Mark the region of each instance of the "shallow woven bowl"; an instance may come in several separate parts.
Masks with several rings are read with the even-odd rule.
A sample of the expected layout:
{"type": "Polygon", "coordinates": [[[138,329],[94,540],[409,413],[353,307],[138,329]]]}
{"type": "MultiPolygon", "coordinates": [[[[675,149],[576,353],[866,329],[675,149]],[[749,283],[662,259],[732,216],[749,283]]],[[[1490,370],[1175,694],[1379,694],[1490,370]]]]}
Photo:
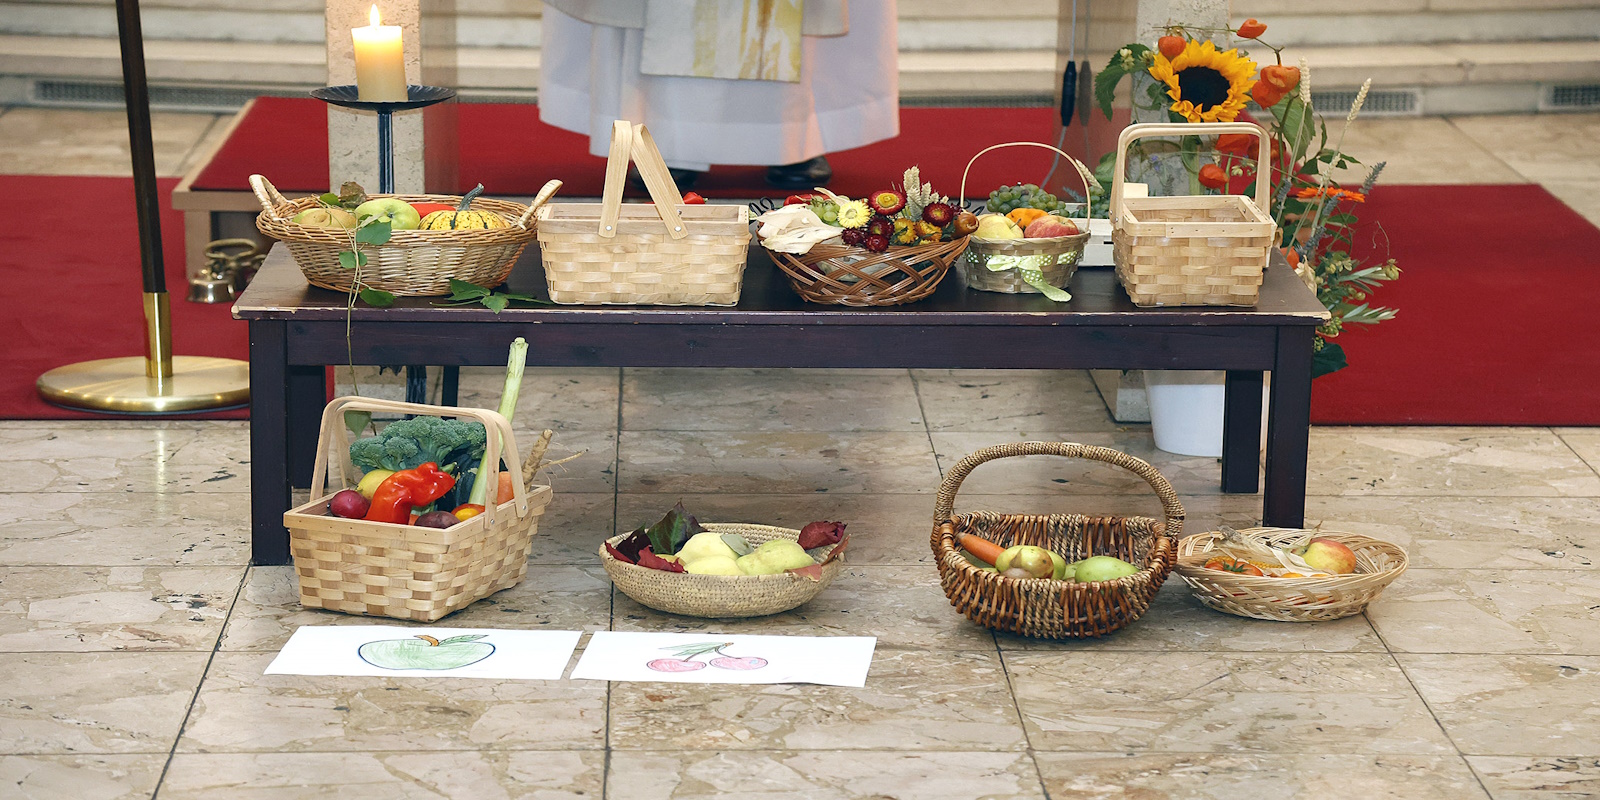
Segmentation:
{"type": "Polygon", "coordinates": [[[1299,529],[1255,528],[1240,531],[1271,546],[1282,547],[1298,546],[1313,537],[1332,539],[1350,547],[1357,557],[1356,573],[1323,578],[1283,578],[1243,575],[1204,568],[1209,553],[1223,537],[1218,531],[1184,537],[1178,544],[1178,560],[1174,570],[1191,589],[1198,600],[1211,609],[1241,616],[1274,621],[1309,622],[1332,620],[1358,614],[1408,567],[1407,552],[1392,543],[1357,534],[1299,529]]]}
{"type": "MultiPolygon", "coordinates": [[[[665,572],[619,561],[601,547],[598,553],[607,574],[619,590],[642,605],[658,610],[681,615],[708,618],[734,618],[764,616],[790,610],[811,600],[834,580],[844,568],[843,555],[822,567],[821,580],[815,581],[787,573],[758,576],[720,576],[665,572]]],[[[769,526],[738,523],[709,523],[702,526],[710,532],[739,534],[755,546],[773,539],[798,540],[799,530],[769,526]]],[[[808,552],[820,563],[833,548],[816,548],[808,552]]],[[[622,534],[608,540],[614,547],[630,534],[622,534]]]]}

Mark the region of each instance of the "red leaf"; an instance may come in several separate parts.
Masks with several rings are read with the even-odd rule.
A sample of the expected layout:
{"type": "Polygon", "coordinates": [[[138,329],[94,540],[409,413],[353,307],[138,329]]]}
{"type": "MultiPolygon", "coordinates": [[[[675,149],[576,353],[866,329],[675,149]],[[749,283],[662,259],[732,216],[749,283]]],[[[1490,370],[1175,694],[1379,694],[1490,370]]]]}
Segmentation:
{"type": "Polygon", "coordinates": [[[664,559],[649,550],[641,551],[637,564],[647,568],[676,573],[681,573],[685,571],[682,564],[664,559]]]}
{"type": "Polygon", "coordinates": [[[605,547],[611,556],[616,559],[623,562],[633,564],[637,563],[637,561],[628,557],[609,542],[605,542],[605,547]]]}
{"type": "Polygon", "coordinates": [[[814,564],[801,568],[786,570],[789,573],[819,583],[822,576],[822,568],[820,564],[814,564]]]}
{"type": "Polygon", "coordinates": [[[807,524],[801,531],[798,537],[798,542],[801,547],[806,550],[832,545],[840,541],[843,537],[846,524],[842,522],[816,521],[807,524]]]}
{"type": "Polygon", "coordinates": [[[641,552],[650,550],[650,542],[647,532],[642,528],[632,532],[620,542],[617,548],[630,563],[636,563],[641,552]]]}
{"type": "Polygon", "coordinates": [[[843,556],[849,540],[848,536],[843,536],[840,541],[828,554],[821,563],[823,566],[843,556]]]}

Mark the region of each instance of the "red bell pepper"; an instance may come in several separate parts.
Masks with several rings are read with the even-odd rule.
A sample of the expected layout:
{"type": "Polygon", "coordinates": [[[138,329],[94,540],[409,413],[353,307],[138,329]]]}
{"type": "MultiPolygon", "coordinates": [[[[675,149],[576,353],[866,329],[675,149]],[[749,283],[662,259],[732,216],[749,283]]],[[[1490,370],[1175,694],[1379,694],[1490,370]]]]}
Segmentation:
{"type": "Polygon", "coordinates": [[[810,193],[800,193],[788,196],[785,201],[784,205],[809,204],[812,200],[829,199],[824,195],[812,192],[810,193]]]}
{"type": "Polygon", "coordinates": [[[682,198],[684,204],[706,204],[706,199],[702,196],[694,191],[690,191],[683,194],[682,198]]]}
{"type": "Polygon", "coordinates": [[[424,507],[441,497],[455,485],[455,478],[439,469],[436,462],[426,462],[415,468],[397,472],[385,479],[374,492],[370,508],[364,520],[408,524],[413,507],[424,507]]]}

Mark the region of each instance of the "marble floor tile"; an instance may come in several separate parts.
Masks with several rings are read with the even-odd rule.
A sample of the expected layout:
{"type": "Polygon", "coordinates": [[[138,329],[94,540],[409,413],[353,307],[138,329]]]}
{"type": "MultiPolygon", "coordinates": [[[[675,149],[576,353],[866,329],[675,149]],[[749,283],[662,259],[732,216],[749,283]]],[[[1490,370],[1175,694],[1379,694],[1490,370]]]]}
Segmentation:
{"type": "MultiPolygon", "coordinates": [[[[484,598],[437,623],[453,627],[512,628],[531,630],[603,630],[609,622],[611,609],[611,586],[601,566],[530,566],[527,575],[519,585],[484,598]]],[[[405,621],[345,614],[317,609],[305,609],[299,603],[299,581],[292,566],[252,567],[232,611],[220,645],[223,651],[278,651],[298,627],[305,625],[408,625],[405,621]]]]}
{"type": "Polygon", "coordinates": [[[1005,664],[1033,749],[1114,752],[1288,753],[1444,755],[1452,752],[1451,745],[1390,656],[1375,654],[1262,653],[1244,654],[1205,652],[1145,653],[1084,651],[1067,658],[1050,652],[1004,653],[1005,664]]]}
{"type": "Polygon", "coordinates": [[[615,495],[608,493],[586,493],[561,491],[556,493],[541,520],[532,544],[530,563],[536,565],[597,565],[597,553],[602,542],[614,534],[615,514],[615,495]]]}
{"type": "Polygon", "coordinates": [[[1600,432],[1593,429],[1567,429],[1558,433],[1559,437],[1593,469],[1600,472],[1600,432]]]}
{"type": "MultiPolygon", "coordinates": [[[[567,463],[541,471],[536,478],[537,483],[550,485],[556,493],[613,493],[616,489],[617,457],[617,435],[615,431],[569,430],[557,434],[553,439],[547,457],[552,460],[580,453],[579,457],[567,463]]],[[[514,426],[519,447],[526,448],[535,440],[538,432],[514,426]]]]}
{"type": "Polygon", "coordinates": [[[0,567],[0,652],[60,651],[67,652],[112,651],[212,650],[244,573],[244,567],[122,567],[0,567]]]}
{"type": "Polygon", "coordinates": [[[1077,431],[1114,431],[1119,426],[1111,417],[1101,396],[1087,372],[1079,370],[913,370],[930,431],[967,432],[994,431],[1003,432],[1023,429],[1077,431]]]}
{"type": "Polygon", "coordinates": [[[1450,123],[1482,146],[1493,151],[1496,157],[1508,165],[1524,178],[1531,181],[1558,180],[1600,181],[1600,113],[1576,113],[1571,114],[1497,115],[1452,117],[1450,123]]]}
{"type": "Polygon", "coordinates": [[[0,565],[69,565],[158,566],[243,565],[249,562],[249,496],[233,493],[133,492],[0,492],[0,565]]]}
{"type": "Polygon", "coordinates": [[[1539,757],[1521,756],[1467,756],[1466,759],[1495,800],[1587,800],[1600,796],[1600,758],[1539,757]]]}
{"type": "Polygon", "coordinates": [[[619,484],[622,492],[678,495],[715,492],[771,494],[826,493],[854,494],[931,493],[937,490],[939,474],[926,432],[648,432],[625,431],[622,435],[619,484]]]}
{"type": "Polygon", "coordinates": [[[612,618],[613,630],[632,631],[834,636],[875,636],[879,648],[936,650],[993,650],[995,641],[987,630],[967,621],[950,606],[932,565],[908,567],[875,566],[846,568],[833,583],[805,605],[781,614],[756,618],[716,620],[680,616],[652,610],[617,592],[612,618]]]}
{"type": "MultiPolygon", "coordinates": [[[[131,173],[126,114],[118,110],[88,110],[20,107],[11,109],[0,120],[0,174],[105,175],[125,176],[131,173]]],[[[151,115],[156,171],[161,176],[178,175],[186,159],[216,119],[216,114],[156,112],[151,115]]]]}
{"type": "Polygon", "coordinates": [[[178,754],[174,758],[160,790],[163,800],[434,800],[445,798],[468,800],[593,800],[602,797],[605,766],[604,754],[597,751],[449,751],[437,752],[264,753],[178,754]]]}
{"type": "Polygon", "coordinates": [[[1037,753],[1035,759],[1053,800],[1298,800],[1323,800],[1327,798],[1391,798],[1409,800],[1485,800],[1489,799],[1460,756],[1397,755],[1051,753],[1037,753]]]}
{"type": "Polygon", "coordinates": [[[1545,428],[1416,427],[1412,428],[1322,428],[1311,430],[1308,494],[1373,495],[1531,496],[1600,497],[1600,477],[1557,437],[1545,428]]]}
{"type": "MultiPolygon", "coordinates": [[[[533,430],[552,429],[559,433],[579,430],[614,431],[618,425],[619,371],[614,368],[530,368],[525,370],[513,419],[517,427],[533,430]]],[[[462,367],[458,402],[462,406],[497,409],[504,386],[505,372],[503,368],[462,367]]]]}
{"type": "MultiPolygon", "coordinates": [[[[1132,426],[1110,431],[1072,432],[1017,431],[984,433],[948,432],[931,434],[941,470],[947,473],[961,458],[986,446],[1026,441],[1056,441],[1108,447],[1145,460],[1157,468],[1180,494],[1220,494],[1220,459],[1175,455],[1156,449],[1148,426],[1132,426]]],[[[960,488],[974,494],[1006,495],[1060,493],[1067,495],[1092,494],[1148,494],[1157,510],[1154,491],[1142,478],[1124,469],[1101,462],[1052,456],[1026,456],[992,460],[973,469],[960,488]]]]}
{"type": "Polygon", "coordinates": [[[1389,648],[1397,652],[1442,653],[1538,653],[1600,655],[1600,575],[1592,570],[1459,570],[1417,569],[1408,571],[1368,608],[1367,614],[1389,648]]]}
{"type": "Polygon", "coordinates": [[[248,472],[240,462],[248,460],[248,433],[246,427],[197,429],[192,427],[154,428],[30,428],[0,427],[0,465],[14,478],[4,487],[4,492],[151,492],[158,491],[239,492],[248,491],[248,472]],[[194,447],[187,456],[182,451],[194,447]]]}
{"type": "Polygon", "coordinates": [[[1600,227],[1600,196],[1593,191],[1593,181],[1547,180],[1540,183],[1545,189],[1592,224],[1600,227]]]}
{"type": "Polygon", "coordinates": [[[1394,543],[1406,549],[1412,568],[1576,569],[1600,567],[1600,530],[1593,522],[1600,519],[1600,499],[1537,497],[1388,497],[1312,496],[1307,498],[1308,526],[1365,535],[1394,543]]]}
{"type": "Polygon", "coordinates": [[[0,784],[6,796],[20,800],[148,800],[153,796],[167,759],[167,754],[117,755],[42,756],[0,755],[0,784]]]}
{"type": "Polygon", "coordinates": [[[1031,759],[1026,754],[1010,752],[862,752],[842,751],[618,752],[611,759],[606,795],[613,800],[707,800],[711,798],[779,798],[801,800],[991,800],[1045,797],[1031,759]]]}
{"type": "Polygon", "coordinates": [[[204,652],[162,653],[100,653],[0,654],[0,730],[0,752],[14,754],[51,754],[168,753],[175,739],[211,654],[204,652]]]}
{"type": "Polygon", "coordinates": [[[925,431],[916,390],[906,370],[737,369],[628,369],[624,371],[622,427],[629,431],[925,431]]]}
{"type": "Polygon", "coordinates": [[[877,650],[865,688],[800,685],[732,686],[656,683],[616,683],[611,691],[610,742],[614,750],[742,751],[747,750],[907,750],[1020,751],[1027,745],[1014,705],[1005,699],[1006,678],[995,653],[939,651],[920,652],[882,649],[877,650]]]}
{"type": "Polygon", "coordinates": [[[587,681],[507,681],[456,679],[397,679],[366,677],[321,677],[262,674],[275,653],[216,653],[177,747],[182,753],[491,750],[592,750],[604,747],[606,683],[587,681]]]}
{"type": "Polygon", "coordinates": [[[1052,651],[1072,653],[1125,650],[1194,652],[1265,653],[1314,653],[1385,652],[1384,645],[1364,616],[1359,615],[1329,622],[1306,624],[1254,620],[1214,611],[1200,604],[1179,577],[1173,575],[1166,581],[1149,610],[1138,621],[1108,636],[1083,640],[1041,640],[1001,633],[995,635],[1000,649],[1007,651],[1052,651]]]}
{"type": "Polygon", "coordinates": [[[1338,178],[1347,185],[1363,183],[1370,167],[1381,161],[1387,164],[1380,178],[1379,192],[1383,185],[1410,184],[1454,184],[1521,183],[1527,180],[1504,161],[1496,143],[1482,142],[1440,117],[1386,118],[1362,117],[1345,132],[1342,149],[1364,163],[1344,172],[1338,178]]]}
{"type": "Polygon", "coordinates": [[[1591,758],[1600,756],[1600,711],[1593,700],[1600,691],[1600,658],[1590,656],[1398,654],[1397,658],[1415,687],[1459,750],[1466,755],[1531,755],[1591,758]]]}

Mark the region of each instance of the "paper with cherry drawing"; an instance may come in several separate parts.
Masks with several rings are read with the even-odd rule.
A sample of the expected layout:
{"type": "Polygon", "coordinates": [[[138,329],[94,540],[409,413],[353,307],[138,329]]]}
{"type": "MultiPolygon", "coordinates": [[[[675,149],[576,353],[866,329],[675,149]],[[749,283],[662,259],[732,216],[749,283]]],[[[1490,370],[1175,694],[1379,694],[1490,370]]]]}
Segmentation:
{"type": "Polygon", "coordinates": [[[571,676],[575,679],[693,683],[750,684],[805,683],[854,687],[864,687],[875,647],[876,637],[822,637],[697,633],[664,633],[595,631],[571,676]]]}
{"type": "Polygon", "coordinates": [[[559,680],[582,634],[577,631],[562,631],[341,625],[337,626],[305,626],[298,628],[265,672],[269,674],[328,676],[359,676],[559,680]]]}

